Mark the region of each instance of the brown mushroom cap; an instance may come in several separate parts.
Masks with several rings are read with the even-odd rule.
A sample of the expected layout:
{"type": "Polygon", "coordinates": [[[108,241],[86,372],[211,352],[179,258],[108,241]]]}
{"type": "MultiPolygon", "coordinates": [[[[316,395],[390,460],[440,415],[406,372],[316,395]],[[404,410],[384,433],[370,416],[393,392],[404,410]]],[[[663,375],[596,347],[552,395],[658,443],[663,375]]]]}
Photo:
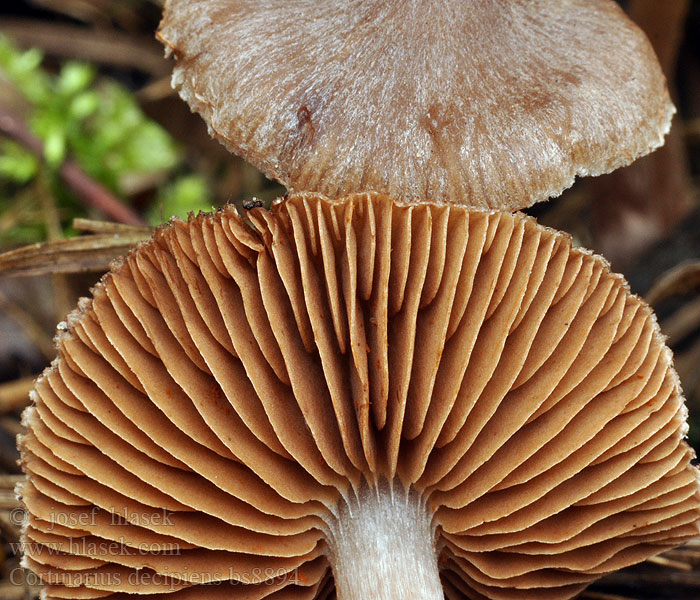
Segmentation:
{"type": "Polygon", "coordinates": [[[697,535],[700,504],[697,470],[688,462],[693,453],[684,440],[686,412],[676,376],[652,313],[600,257],[572,247],[568,237],[519,214],[485,212],[452,205],[400,203],[369,193],[332,201],[310,195],[293,196],[268,211],[256,207],[243,220],[232,208],[169,224],[109,273],[69,319],[58,339],[59,357],[38,381],[20,447],[29,481],[21,491],[30,517],[25,533],[27,563],[47,582],[47,598],[167,598],[178,600],[233,598],[326,598],[333,590],[342,535],[354,533],[346,513],[359,510],[366,490],[414,499],[435,535],[435,557],[448,598],[571,598],[593,579],[697,535]]]}
{"type": "Polygon", "coordinates": [[[349,193],[373,190],[407,201],[449,201],[482,208],[517,210],[559,194],[579,175],[599,175],[623,166],[661,145],[674,111],[659,64],[647,39],[612,0],[460,0],[404,1],[230,0],[168,0],[158,36],[177,59],[172,81],[193,110],[202,115],[216,139],[292,191],[315,191],[336,198],[349,193]]]}

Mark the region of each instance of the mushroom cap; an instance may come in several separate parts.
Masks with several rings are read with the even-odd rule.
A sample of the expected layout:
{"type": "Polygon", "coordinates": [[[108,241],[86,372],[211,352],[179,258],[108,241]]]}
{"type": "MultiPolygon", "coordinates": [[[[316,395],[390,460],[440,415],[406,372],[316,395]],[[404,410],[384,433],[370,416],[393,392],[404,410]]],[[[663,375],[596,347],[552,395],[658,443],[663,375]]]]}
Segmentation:
{"type": "Polygon", "coordinates": [[[38,381],[24,419],[29,431],[20,441],[23,466],[30,478],[21,491],[29,516],[25,532],[26,562],[47,582],[47,598],[172,598],[324,598],[333,592],[328,541],[344,504],[358,490],[387,482],[421,497],[437,534],[442,580],[449,598],[573,598],[589,581],[697,535],[700,512],[699,476],[684,438],[686,411],[671,360],[651,311],[599,257],[571,246],[570,238],[520,214],[486,212],[453,205],[399,203],[376,193],[332,201],[316,195],[295,195],[267,210],[255,207],[244,220],[232,208],[171,223],[113,268],[70,316],[57,337],[59,357],[38,381]]]}
{"type": "Polygon", "coordinates": [[[517,210],[559,194],[579,175],[599,175],[623,166],[663,144],[674,111],[660,66],[647,39],[612,0],[431,0],[363,1],[332,0],[168,0],[158,36],[177,59],[172,82],[192,109],[203,116],[213,137],[292,191],[313,191],[335,198],[351,193],[373,190],[407,201],[445,201],[492,209],[517,210]]]}

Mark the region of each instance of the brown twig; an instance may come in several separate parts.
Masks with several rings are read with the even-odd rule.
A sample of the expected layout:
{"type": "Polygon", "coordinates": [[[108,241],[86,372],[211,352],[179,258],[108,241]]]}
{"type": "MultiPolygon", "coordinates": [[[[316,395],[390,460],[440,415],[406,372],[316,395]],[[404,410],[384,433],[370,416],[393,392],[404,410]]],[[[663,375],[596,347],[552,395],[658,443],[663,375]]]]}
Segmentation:
{"type": "MultiPolygon", "coordinates": [[[[47,238],[49,242],[54,242],[63,238],[60,219],[54,198],[49,188],[46,175],[42,172],[38,178],[38,188],[41,199],[43,217],[46,224],[47,238]]],[[[60,273],[56,273],[51,275],[52,284],[54,296],[54,308],[56,320],[59,321],[71,310],[73,302],[70,286],[65,274],[60,273]]]]}
{"type": "Polygon", "coordinates": [[[661,322],[661,327],[662,333],[668,337],[668,345],[674,347],[689,336],[700,327],[700,296],[690,301],[686,302],[675,312],[661,322]]]}
{"type": "Polygon", "coordinates": [[[135,68],[156,77],[161,77],[169,73],[171,67],[165,58],[162,48],[152,37],[140,37],[114,30],[94,29],[76,25],[43,22],[39,20],[15,19],[3,17],[0,31],[12,38],[17,45],[24,47],[38,47],[50,54],[120,67],[135,68]]]}
{"type": "Polygon", "coordinates": [[[686,562],[677,560],[670,559],[662,556],[654,556],[647,559],[647,562],[665,567],[671,568],[683,571],[693,571],[693,567],[686,562]]]}
{"type": "Polygon", "coordinates": [[[108,270],[111,262],[118,257],[128,253],[132,247],[150,237],[150,230],[138,228],[132,233],[104,233],[64,239],[53,242],[43,242],[25,246],[0,254],[0,276],[30,276],[59,273],[99,272],[108,270]]]}
{"type": "Polygon", "coordinates": [[[165,98],[176,95],[176,91],[172,86],[170,76],[165,76],[150,83],[139,90],[137,94],[138,98],[142,101],[149,102],[154,102],[162,100],[165,98]]]}
{"type": "MultiPolygon", "coordinates": [[[[74,161],[66,160],[59,168],[59,175],[84,203],[99,210],[106,215],[119,222],[127,224],[140,226],[144,225],[144,221],[138,213],[124,204],[108,190],[89,176],[74,161]]],[[[44,157],[44,149],[42,141],[32,135],[19,117],[0,107],[0,133],[15,140],[40,157],[44,157]]]]}
{"type": "Polygon", "coordinates": [[[646,301],[653,306],[670,297],[676,295],[685,294],[700,288],[700,260],[694,260],[692,261],[683,263],[665,272],[655,280],[651,288],[645,295],[646,301]]]}
{"type": "Polygon", "coordinates": [[[125,235],[135,235],[142,234],[149,237],[151,233],[151,228],[145,226],[141,227],[112,222],[81,218],[73,218],[73,228],[80,231],[94,233],[125,235]]]}
{"type": "Polygon", "coordinates": [[[26,480],[26,475],[20,475],[0,474],[0,489],[7,490],[13,490],[17,484],[26,480]]]}
{"type": "MultiPolygon", "coordinates": [[[[29,402],[29,393],[33,386],[34,382],[34,377],[27,377],[0,384],[0,413],[5,413],[14,411],[25,407],[29,402]]],[[[2,479],[0,476],[0,489],[2,486],[2,479]]]]}
{"type": "MultiPolygon", "coordinates": [[[[21,423],[19,419],[11,413],[6,415],[0,416],[0,429],[2,429],[14,436],[20,435],[26,433],[26,428],[21,423]]],[[[25,408],[29,401],[28,394],[23,398],[24,402],[17,408],[25,408]]],[[[3,475],[0,475],[0,487],[2,487],[2,479],[3,475]]],[[[34,382],[32,380],[32,387],[34,382]]]]}

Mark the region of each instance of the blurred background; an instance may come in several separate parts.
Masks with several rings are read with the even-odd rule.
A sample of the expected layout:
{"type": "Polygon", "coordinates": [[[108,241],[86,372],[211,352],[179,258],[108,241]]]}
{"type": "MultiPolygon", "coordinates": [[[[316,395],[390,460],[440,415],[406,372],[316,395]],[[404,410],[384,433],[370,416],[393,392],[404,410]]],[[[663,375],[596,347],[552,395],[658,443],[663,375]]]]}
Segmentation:
{"type": "MultiPolygon", "coordinates": [[[[149,228],[171,217],[258,197],[267,204],[285,191],[210,139],[202,120],[191,112],[170,87],[170,66],[154,36],[162,7],[162,0],[6,0],[0,4],[0,254],[0,280],[0,600],[34,597],[37,582],[17,568],[19,523],[13,489],[20,476],[14,438],[22,429],[20,418],[33,379],[54,356],[52,339],[56,326],[105,270],[110,260],[149,235],[149,228]]],[[[646,299],[657,311],[661,327],[673,350],[690,411],[690,443],[700,449],[700,0],[631,0],[621,4],[646,32],[660,57],[678,112],[664,148],[626,168],[604,177],[582,179],[560,197],[528,210],[543,224],[570,232],[576,242],[606,256],[614,269],[626,275],[633,291],[646,299]]],[[[583,596],[591,599],[658,598],[671,599],[700,598],[700,544],[692,545],[603,580],[583,596]]]]}

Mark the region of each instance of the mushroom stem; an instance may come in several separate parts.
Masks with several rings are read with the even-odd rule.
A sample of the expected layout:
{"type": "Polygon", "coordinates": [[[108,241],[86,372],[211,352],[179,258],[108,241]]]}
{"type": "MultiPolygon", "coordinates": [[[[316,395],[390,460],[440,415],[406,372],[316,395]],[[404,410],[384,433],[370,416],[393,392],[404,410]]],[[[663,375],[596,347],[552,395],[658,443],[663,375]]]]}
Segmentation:
{"type": "Polygon", "coordinates": [[[341,508],[339,517],[333,525],[329,544],[338,600],[364,600],[371,598],[378,600],[442,600],[444,596],[438,569],[438,558],[431,519],[419,494],[401,488],[393,490],[387,485],[365,489],[341,508]]]}

